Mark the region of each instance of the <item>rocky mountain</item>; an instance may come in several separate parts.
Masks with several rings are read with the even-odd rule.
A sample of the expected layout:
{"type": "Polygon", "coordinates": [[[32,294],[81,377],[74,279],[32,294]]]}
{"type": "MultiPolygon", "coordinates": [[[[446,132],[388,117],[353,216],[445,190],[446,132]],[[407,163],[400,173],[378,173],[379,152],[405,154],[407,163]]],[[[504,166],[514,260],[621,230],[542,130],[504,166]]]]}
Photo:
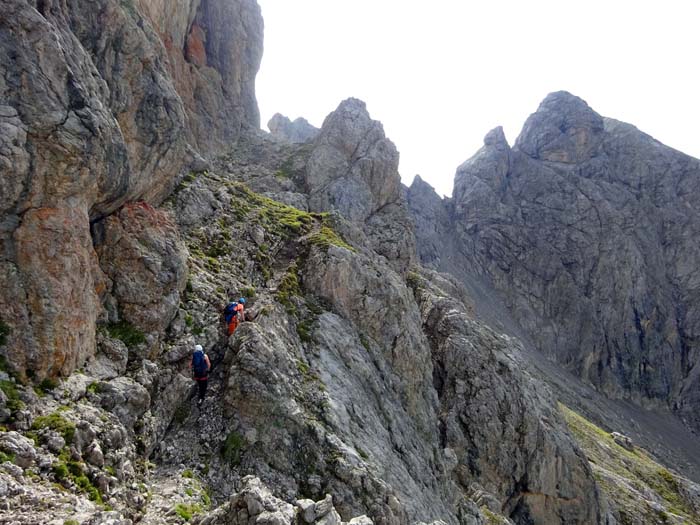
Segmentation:
{"type": "MultiPolygon", "coordinates": [[[[700,486],[658,464],[623,436],[612,437],[561,405],[528,360],[529,344],[479,315],[484,299],[471,284],[418,264],[426,252],[422,237],[429,228],[452,233],[452,208],[424,191],[424,217],[413,221],[409,204],[417,200],[400,185],[397,149],[359,99],[344,100],[318,130],[298,136],[281,116],[272,135],[260,131],[253,86],[262,46],[262,22],[256,2],[231,0],[117,1],[79,2],[8,0],[0,18],[2,204],[0,326],[0,523],[33,524],[350,524],[623,523],[638,519],[688,524],[700,514],[700,486]],[[197,405],[189,365],[195,343],[204,346],[212,362],[207,398],[197,405]],[[247,319],[228,337],[220,316],[227,301],[247,296],[247,319]],[[611,483],[630,488],[613,494],[611,483]]],[[[462,237],[457,235],[431,260],[463,255],[462,237]]]]}
{"type": "Polygon", "coordinates": [[[664,146],[628,124],[601,117],[578,98],[562,91],[548,96],[528,121],[511,149],[499,127],[486,136],[483,148],[458,168],[452,200],[440,203],[421,181],[415,181],[408,198],[417,214],[419,249],[425,264],[453,271],[468,266],[501,293],[507,307],[537,349],[610,397],[629,399],[646,406],[670,406],[692,429],[700,430],[697,403],[700,393],[698,347],[699,275],[695,263],[698,259],[697,235],[700,225],[694,190],[700,182],[700,161],[664,146]],[[439,241],[450,236],[445,253],[439,241]]]}

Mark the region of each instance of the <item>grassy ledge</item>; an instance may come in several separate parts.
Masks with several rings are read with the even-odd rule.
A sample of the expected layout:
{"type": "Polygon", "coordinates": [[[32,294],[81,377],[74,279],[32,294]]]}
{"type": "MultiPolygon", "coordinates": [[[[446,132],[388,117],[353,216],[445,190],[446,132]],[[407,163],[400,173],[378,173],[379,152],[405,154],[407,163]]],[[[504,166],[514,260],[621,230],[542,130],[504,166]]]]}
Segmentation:
{"type": "Polygon", "coordinates": [[[559,408],[565,419],[570,430],[585,453],[591,466],[598,485],[607,498],[621,525],[630,525],[640,523],[672,522],[673,515],[687,520],[691,523],[700,523],[700,516],[696,514],[682,487],[686,480],[670,471],[658,463],[644,450],[638,447],[628,450],[617,444],[609,433],[600,428],[560,403],[559,408]],[[656,504],[654,509],[650,503],[656,504]]]}

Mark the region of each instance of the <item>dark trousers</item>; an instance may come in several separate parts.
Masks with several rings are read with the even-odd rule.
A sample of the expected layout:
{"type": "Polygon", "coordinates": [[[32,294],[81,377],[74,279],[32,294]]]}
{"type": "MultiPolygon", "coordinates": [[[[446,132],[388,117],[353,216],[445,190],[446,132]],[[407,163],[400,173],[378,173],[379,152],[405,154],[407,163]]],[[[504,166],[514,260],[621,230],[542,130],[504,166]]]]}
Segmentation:
{"type": "Polygon", "coordinates": [[[196,382],[198,386],[198,399],[200,400],[204,400],[206,393],[207,388],[208,378],[197,378],[196,382]]]}

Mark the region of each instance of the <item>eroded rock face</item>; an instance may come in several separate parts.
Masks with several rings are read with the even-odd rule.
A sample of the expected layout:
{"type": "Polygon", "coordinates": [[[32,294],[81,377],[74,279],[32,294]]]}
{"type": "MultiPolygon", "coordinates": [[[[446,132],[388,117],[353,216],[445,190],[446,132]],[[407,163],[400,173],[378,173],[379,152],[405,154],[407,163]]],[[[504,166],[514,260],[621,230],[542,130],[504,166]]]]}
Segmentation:
{"type": "Polygon", "coordinates": [[[466,492],[475,481],[497,497],[494,510],[501,510],[517,523],[599,523],[601,519],[599,496],[586,458],[566,432],[553,400],[543,386],[530,376],[520,358],[517,340],[496,334],[469,314],[468,308],[450,292],[459,286],[439,274],[425,272],[415,282],[417,296],[421,309],[425,330],[431,342],[433,361],[433,381],[440,399],[440,426],[441,446],[451,450],[457,461],[453,475],[466,492]]]}
{"type": "Polygon", "coordinates": [[[332,113],[326,118],[319,134],[313,143],[313,149],[308,160],[304,176],[306,191],[309,195],[309,209],[317,211],[336,210],[352,223],[361,227],[369,237],[373,248],[379,253],[395,263],[395,267],[404,272],[415,260],[415,242],[411,222],[402,192],[398,167],[399,154],[392,142],[385,137],[381,123],[371,119],[363,102],[356,99],[347,99],[332,113]]]}
{"type": "MultiPolygon", "coordinates": [[[[530,117],[512,149],[498,129],[488,134],[483,148],[457,170],[453,199],[434,214],[447,214],[453,224],[445,234],[457,242],[460,263],[487,277],[504,296],[509,309],[540,350],[609,395],[673,407],[693,428],[700,428],[697,412],[692,409],[699,395],[697,338],[700,276],[694,264],[700,256],[695,238],[700,230],[700,222],[695,189],[700,182],[700,162],[662,145],[630,125],[600,117],[580,99],[562,91],[548,96],[535,114],[530,117]]],[[[436,240],[428,239],[419,231],[419,245],[428,246],[436,240]]],[[[422,256],[441,251],[436,247],[421,251],[422,256]]]]}
{"type": "Polygon", "coordinates": [[[187,250],[181,241],[175,224],[163,211],[157,210],[144,203],[126,205],[120,212],[104,219],[97,250],[103,269],[112,281],[110,292],[114,297],[118,306],[118,316],[145,332],[163,333],[177,312],[181,293],[185,287],[187,276],[187,250]]]}
{"type": "Polygon", "coordinates": [[[0,187],[3,197],[0,207],[0,286],[6,291],[0,299],[3,322],[10,328],[10,365],[22,376],[29,368],[38,379],[71,372],[95,351],[95,322],[101,313],[105,284],[90,237],[90,223],[112,213],[128,201],[143,200],[157,204],[171,191],[178,176],[196,157],[192,145],[210,153],[234,141],[244,127],[260,125],[252,86],[261,55],[262,23],[256,2],[121,2],[117,0],[98,0],[87,9],[83,2],[31,1],[10,0],[2,6],[0,49],[0,187]],[[198,57],[198,34],[203,52],[202,61],[198,57]],[[144,19],[138,8],[149,14],[144,19]]]}
{"type": "Polygon", "coordinates": [[[294,143],[303,143],[312,139],[318,134],[319,130],[310,124],[306,119],[299,117],[292,122],[290,119],[278,113],[276,113],[270,120],[267,125],[272,135],[278,138],[294,143]]]}
{"type": "Polygon", "coordinates": [[[168,58],[167,67],[187,114],[187,127],[194,146],[204,153],[220,152],[236,141],[244,128],[259,128],[260,118],[255,95],[255,79],[262,56],[263,24],[259,6],[255,0],[193,0],[163,1],[137,0],[136,5],[152,24],[164,46],[168,58]]]}

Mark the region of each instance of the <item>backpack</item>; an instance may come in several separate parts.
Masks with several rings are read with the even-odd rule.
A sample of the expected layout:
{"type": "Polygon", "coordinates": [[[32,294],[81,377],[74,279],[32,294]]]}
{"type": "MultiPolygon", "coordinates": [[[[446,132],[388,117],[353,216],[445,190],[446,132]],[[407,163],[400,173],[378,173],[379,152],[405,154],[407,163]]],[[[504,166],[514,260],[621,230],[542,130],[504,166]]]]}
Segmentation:
{"type": "Polygon", "coordinates": [[[227,305],[224,310],[224,315],[225,321],[228,325],[234,317],[237,317],[238,313],[238,306],[239,306],[238,302],[232,302],[227,305]]]}
{"type": "Polygon", "coordinates": [[[203,351],[198,351],[194,352],[192,360],[192,366],[194,373],[194,377],[206,377],[207,373],[207,365],[205,359],[205,355],[203,351]]]}

